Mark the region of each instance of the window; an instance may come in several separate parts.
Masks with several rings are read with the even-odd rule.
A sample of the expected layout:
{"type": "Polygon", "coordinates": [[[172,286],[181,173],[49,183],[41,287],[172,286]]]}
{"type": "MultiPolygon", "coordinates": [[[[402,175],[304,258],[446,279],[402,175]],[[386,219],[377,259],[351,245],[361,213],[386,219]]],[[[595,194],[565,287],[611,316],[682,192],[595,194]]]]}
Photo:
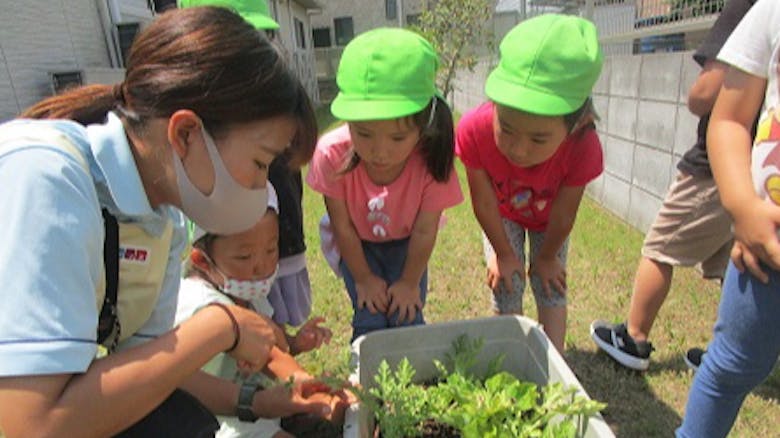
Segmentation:
{"type": "Polygon", "coordinates": [[[393,20],[397,19],[397,5],[396,0],[385,0],[385,5],[386,19],[389,20],[393,20]]]}
{"type": "Polygon", "coordinates": [[[294,18],[295,33],[296,43],[298,48],[306,49],[306,42],[303,22],[298,19],[299,18],[294,18]]]}
{"type": "Polygon", "coordinates": [[[54,72],[50,73],[52,92],[56,94],[66,91],[71,88],[79,86],[83,83],[81,71],[65,71],[61,72],[54,72]]]}
{"type": "Polygon", "coordinates": [[[335,39],[336,45],[343,46],[349,43],[354,36],[354,28],[353,21],[352,17],[341,17],[334,19],[335,39]]]}
{"type": "Polygon", "coordinates": [[[139,31],[140,25],[139,23],[120,23],[116,25],[120,52],[123,66],[125,65],[132,44],[136,35],[139,31]]]}
{"type": "Polygon", "coordinates": [[[333,44],[331,42],[330,27],[322,28],[313,29],[313,44],[315,48],[322,47],[329,47],[333,44]]]}
{"type": "Polygon", "coordinates": [[[410,14],[406,15],[406,24],[410,26],[417,26],[419,23],[421,14],[419,13],[415,13],[417,14],[410,14]]]}

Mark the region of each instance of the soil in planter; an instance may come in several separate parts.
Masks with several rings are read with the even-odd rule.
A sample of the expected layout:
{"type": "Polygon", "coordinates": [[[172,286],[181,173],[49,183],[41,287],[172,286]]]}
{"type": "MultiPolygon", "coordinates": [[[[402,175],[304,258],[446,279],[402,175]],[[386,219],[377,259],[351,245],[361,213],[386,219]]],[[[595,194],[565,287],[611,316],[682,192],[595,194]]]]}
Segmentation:
{"type": "Polygon", "coordinates": [[[447,424],[441,423],[433,419],[428,419],[423,422],[421,438],[461,438],[460,431],[453,427],[447,424]]]}
{"type": "MultiPolygon", "coordinates": [[[[461,438],[462,436],[459,430],[447,424],[439,422],[432,418],[424,421],[421,428],[422,430],[418,437],[425,438],[461,438]]],[[[384,438],[377,426],[374,436],[376,438],[384,438]]]]}
{"type": "Polygon", "coordinates": [[[298,438],[341,438],[343,430],[331,422],[314,415],[304,414],[299,414],[282,418],[281,423],[282,429],[298,438]]]}

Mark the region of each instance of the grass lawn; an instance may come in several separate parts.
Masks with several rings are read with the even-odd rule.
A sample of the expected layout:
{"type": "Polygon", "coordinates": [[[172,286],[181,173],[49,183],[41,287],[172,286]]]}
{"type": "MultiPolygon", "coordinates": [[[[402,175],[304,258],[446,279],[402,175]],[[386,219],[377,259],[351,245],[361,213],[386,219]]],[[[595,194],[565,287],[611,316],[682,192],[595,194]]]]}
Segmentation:
{"type": "MultiPolygon", "coordinates": [[[[590,200],[584,199],[571,239],[568,265],[569,311],[565,358],[591,397],[609,403],[603,415],[618,437],[669,437],[680,423],[693,375],[686,368],[682,356],[689,347],[706,345],[716,316],[720,287],[714,282],[702,280],[695,269],[677,269],[671,291],[656,321],[651,338],[656,348],[649,371],[642,373],[628,371],[614,364],[606,355],[598,353],[587,330],[592,319],[624,320],[627,315],[636,264],[639,258],[643,235],[590,200]]],[[[429,294],[425,312],[428,323],[490,315],[492,311],[483,260],[480,229],[468,201],[446,212],[448,222],[439,235],[429,266],[429,294]]],[[[351,306],[342,282],[329,269],[320,251],[317,224],[324,211],[322,197],[306,188],[304,196],[305,228],[307,232],[308,264],[314,296],[314,315],[324,315],[335,334],[331,346],[300,356],[302,361],[312,372],[331,371],[346,374],[348,370],[351,306]]],[[[731,435],[737,437],[780,437],[780,372],[777,368],[771,378],[747,397],[731,435]]],[[[529,316],[535,317],[535,306],[530,291],[525,296],[524,308],[529,316]]],[[[319,110],[320,126],[333,127],[326,107],[319,110]]],[[[462,165],[457,164],[461,185],[467,197],[468,190],[462,165]]]]}

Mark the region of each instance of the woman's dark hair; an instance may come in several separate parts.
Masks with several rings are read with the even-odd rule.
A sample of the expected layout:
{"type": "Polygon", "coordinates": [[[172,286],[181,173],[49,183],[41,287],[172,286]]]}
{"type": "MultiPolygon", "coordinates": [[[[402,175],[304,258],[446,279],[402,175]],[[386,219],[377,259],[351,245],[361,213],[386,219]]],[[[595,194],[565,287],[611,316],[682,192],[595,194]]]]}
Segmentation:
{"type": "MultiPolygon", "coordinates": [[[[437,182],[447,182],[453,167],[455,154],[454,141],[454,125],[451,111],[445,100],[438,96],[434,96],[429,104],[419,112],[399,119],[399,122],[404,122],[412,124],[420,129],[420,151],[426,163],[426,167],[437,182]]],[[[353,150],[341,172],[345,173],[354,169],[360,161],[359,156],[353,150]]]]}
{"type": "MultiPolygon", "coordinates": [[[[582,105],[578,109],[571,113],[563,115],[564,123],[568,131],[571,132],[576,126],[579,121],[584,117],[591,115],[594,121],[600,119],[594,108],[592,98],[588,97],[582,105]]],[[[595,127],[594,123],[590,123],[589,126],[595,127]]]]}
{"type": "Polygon", "coordinates": [[[113,85],[93,85],[82,87],[44,100],[21,113],[22,117],[43,119],[67,118],[86,125],[104,121],[107,111],[116,110],[126,121],[131,129],[141,131],[150,119],[168,117],[178,110],[187,109],[194,111],[214,135],[230,125],[256,121],[282,115],[290,115],[298,120],[299,127],[289,153],[292,168],[299,166],[311,159],[316,142],[317,130],[314,112],[303,86],[265,36],[236,14],[225,8],[211,7],[197,7],[166,11],[138,35],[130,50],[124,83],[113,85]]]}

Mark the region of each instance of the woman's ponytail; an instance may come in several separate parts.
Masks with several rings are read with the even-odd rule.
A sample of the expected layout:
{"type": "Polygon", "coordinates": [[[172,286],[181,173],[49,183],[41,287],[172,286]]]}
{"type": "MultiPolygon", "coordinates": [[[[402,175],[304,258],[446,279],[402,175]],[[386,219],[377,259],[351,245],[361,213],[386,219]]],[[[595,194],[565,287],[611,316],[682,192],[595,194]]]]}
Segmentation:
{"type": "Polygon", "coordinates": [[[69,119],[85,125],[102,122],[109,111],[116,107],[118,100],[116,94],[121,92],[121,86],[103,85],[86,85],[45,99],[28,108],[19,115],[23,118],[42,119],[69,119]]]}

